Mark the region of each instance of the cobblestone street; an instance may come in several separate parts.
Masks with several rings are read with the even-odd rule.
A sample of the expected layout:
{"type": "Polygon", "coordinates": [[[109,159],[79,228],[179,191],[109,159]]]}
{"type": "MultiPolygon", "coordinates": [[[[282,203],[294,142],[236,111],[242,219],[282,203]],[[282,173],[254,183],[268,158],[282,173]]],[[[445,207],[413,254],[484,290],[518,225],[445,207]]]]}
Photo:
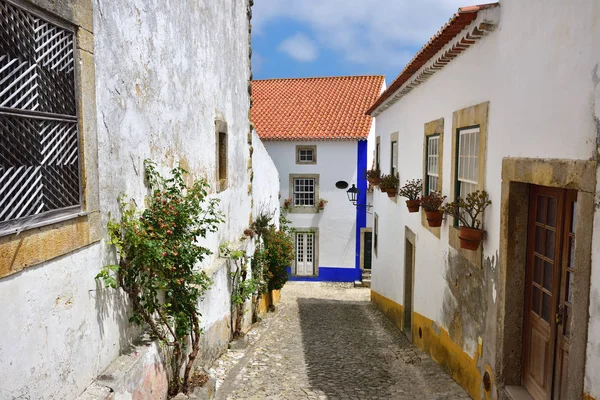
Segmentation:
{"type": "Polygon", "coordinates": [[[349,288],[339,284],[289,282],[282,291],[282,300],[275,313],[269,313],[258,327],[250,332],[248,346],[242,350],[230,350],[217,361],[211,372],[218,377],[217,399],[470,399],[468,395],[422,351],[411,344],[369,301],[369,290],[349,288]]]}

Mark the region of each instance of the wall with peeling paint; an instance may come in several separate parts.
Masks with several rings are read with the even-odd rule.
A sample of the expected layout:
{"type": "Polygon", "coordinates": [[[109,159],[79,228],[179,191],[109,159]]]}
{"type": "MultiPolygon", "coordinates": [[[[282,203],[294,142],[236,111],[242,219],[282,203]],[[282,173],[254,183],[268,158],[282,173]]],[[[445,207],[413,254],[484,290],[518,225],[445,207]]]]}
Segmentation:
{"type": "MultiPolygon", "coordinates": [[[[390,170],[390,134],[399,131],[398,166],[401,184],[423,176],[423,124],[444,117],[443,194],[451,197],[452,116],[454,111],[489,101],[488,135],[485,186],[494,204],[486,212],[484,224],[487,234],[483,247],[483,268],[476,268],[449,245],[448,221],[444,222],[439,239],[421,225],[421,214],[409,214],[402,198],[395,202],[376,189],[373,211],[379,215],[379,249],[373,260],[372,290],[400,305],[404,304],[404,225],[417,234],[414,298],[414,312],[429,319],[476,362],[478,373],[483,374],[487,364],[494,366],[496,346],[498,260],[500,240],[501,167],[503,157],[519,157],[597,160],[597,129],[593,114],[594,98],[598,99],[597,78],[600,52],[595,44],[600,40],[600,4],[588,2],[568,7],[562,2],[527,2],[504,0],[498,10],[500,22],[495,32],[489,34],[386,110],[377,116],[377,133],[381,138],[382,170],[390,170]],[[483,346],[479,350],[479,337],[483,346]]],[[[600,369],[600,282],[600,218],[596,212],[588,357],[584,389],[595,398],[600,398],[600,381],[596,372],[600,369]]]]}
{"type": "MultiPolygon", "coordinates": [[[[272,162],[260,144],[255,144],[257,172],[252,172],[249,108],[250,55],[248,10],[249,0],[229,1],[95,0],[92,8],[77,11],[90,18],[84,38],[90,39],[88,56],[93,53],[95,63],[98,152],[97,171],[88,171],[87,177],[97,174],[102,226],[118,211],[116,197],[123,193],[142,205],[147,192],[143,177],[143,160],[154,159],[162,173],[179,164],[195,176],[206,177],[214,188],[216,151],[215,119],[226,121],[228,128],[228,189],[210,195],[219,198],[227,220],[220,230],[201,243],[217,252],[218,245],[226,241],[236,242],[251,222],[253,189],[270,198],[278,193],[278,183],[272,162]],[[269,174],[260,177],[254,189],[251,178],[256,174],[269,174]]],[[[93,278],[102,266],[115,261],[114,251],[103,241],[48,262],[34,266],[0,280],[0,318],[5,324],[0,341],[0,398],[70,399],[82,392],[120,353],[139,332],[128,324],[125,296],[119,292],[103,290],[93,278]]],[[[203,265],[213,277],[214,285],[200,306],[207,347],[222,348],[224,342],[208,343],[212,340],[229,340],[229,304],[228,271],[214,254],[203,265]]],[[[71,9],[72,0],[34,0],[40,6],[53,10],[71,9]]],[[[93,76],[83,81],[84,85],[94,85],[93,76]]]]}

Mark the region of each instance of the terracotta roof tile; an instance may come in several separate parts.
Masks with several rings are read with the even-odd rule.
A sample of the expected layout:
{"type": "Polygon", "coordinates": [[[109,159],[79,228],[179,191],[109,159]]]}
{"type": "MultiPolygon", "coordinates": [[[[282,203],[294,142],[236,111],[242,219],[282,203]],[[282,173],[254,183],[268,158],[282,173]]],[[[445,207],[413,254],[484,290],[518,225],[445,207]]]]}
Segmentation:
{"type": "Polygon", "coordinates": [[[343,76],[338,77],[256,80],[252,82],[252,120],[261,139],[266,140],[362,140],[367,139],[373,118],[365,114],[370,105],[375,101],[381,92],[384,81],[384,76],[343,76]]]}
{"type": "Polygon", "coordinates": [[[425,64],[468,25],[476,18],[479,11],[499,6],[499,3],[484,4],[464,7],[459,8],[458,12],[453,15],[450,19],[417,53],[381,96],[372,104],[367,112],[370,115],[400,88],[425,64]]]}

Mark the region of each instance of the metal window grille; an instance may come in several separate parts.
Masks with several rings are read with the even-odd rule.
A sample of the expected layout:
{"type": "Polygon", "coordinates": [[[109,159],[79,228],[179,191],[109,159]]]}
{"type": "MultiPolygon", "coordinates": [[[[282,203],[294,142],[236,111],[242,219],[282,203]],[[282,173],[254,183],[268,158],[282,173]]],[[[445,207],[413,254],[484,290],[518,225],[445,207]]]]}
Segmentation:
{"type": "Polygon", "coordinates": [[[477,190],[478,186],[479,164],[479,128],[472,128],[459,131],[458,162],[458,170],[457,179],[460,186],[459,191],[460,196],[464,198],[470,193],[477,190]]]}
{"type": "Polygon", "coordinates": [[[314,206],[315,202],[315,178],[294,178],[294,206],[314,206]]]}
{"type": "Polygon", "coordinates": [[[398,159],[397,160],[398,150],[397,141],[392,141],[391,144],[391,173],[394,177],[395,176],[397,171],[397,167],[398,159]]]}
{"type": "Polygon", "coordinates": [[[75,92],[74,32],[4,0],[0,0],[0,231],[23,222],[80,208],[81,200],[79,158],[78,117],[75,92]]]}
{"type": "Polygon", "coordinates": [[[426,188],[427,194],[438,191],[439,167],[439,136],[429,136],[427,140],[427,186],[426,188]]]}
{"type": "Polygon", "coordinates": [[[299,149],[299,161],[305,163],[309,163],[314,161],[314,153],[312,149],[299,149]]]}

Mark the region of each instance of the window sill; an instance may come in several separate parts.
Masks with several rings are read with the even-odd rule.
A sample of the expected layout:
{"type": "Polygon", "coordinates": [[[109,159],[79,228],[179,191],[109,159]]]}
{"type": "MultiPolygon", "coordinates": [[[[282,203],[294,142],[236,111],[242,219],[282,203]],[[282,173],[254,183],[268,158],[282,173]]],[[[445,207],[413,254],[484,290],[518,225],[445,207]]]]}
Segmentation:
{"type": "Polygon", "coordinates": [[[14,274],[26,268],[40,264],[82,248],[100,240],[101,230],[100,212],[80,213],[62,217],[60,221],[53,221],[45,220],[43,226],[35,227],[30,225],[24,230],[0,237],[0,278],[14,274]]]}
{"type": "Polygon", "coordinates": [[[289,212],[292,214],[315,214],[319,213],[319,209],[317,207],[313,206],[295,206],[291,208],[289,212]]]}

